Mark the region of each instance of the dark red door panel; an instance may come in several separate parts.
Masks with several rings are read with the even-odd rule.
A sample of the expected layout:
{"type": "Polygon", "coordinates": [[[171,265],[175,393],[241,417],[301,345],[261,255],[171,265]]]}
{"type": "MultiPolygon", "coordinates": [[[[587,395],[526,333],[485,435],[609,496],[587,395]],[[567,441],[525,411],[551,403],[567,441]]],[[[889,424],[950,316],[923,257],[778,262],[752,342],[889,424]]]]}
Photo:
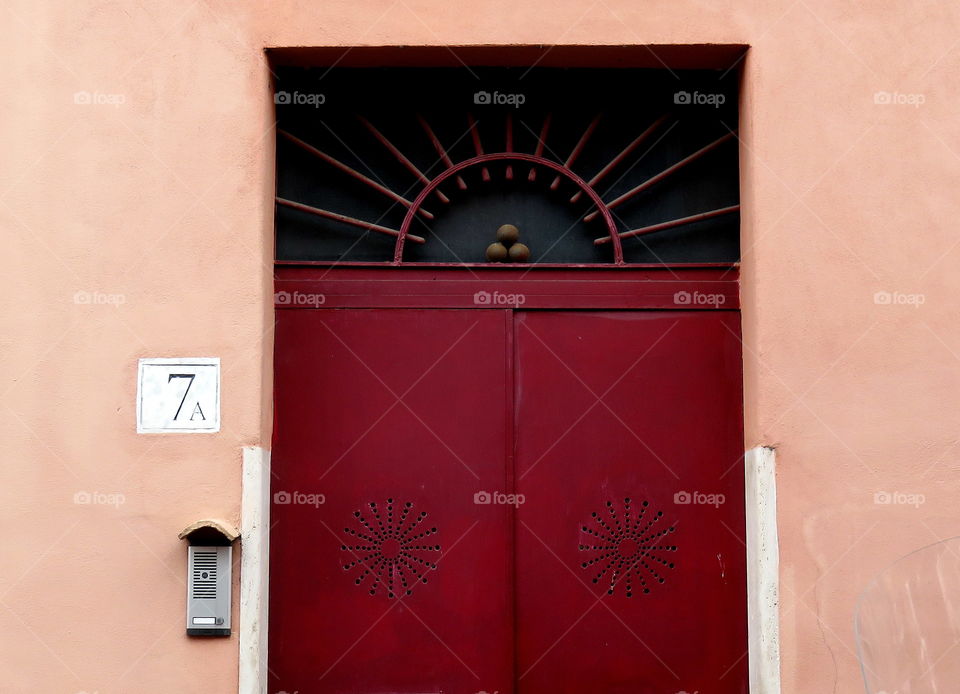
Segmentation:
{"type": "Polygon", "coordinates": [[[507,311],[368,310],[303,310],[278,312],[270,591],[270,691],[356,693],[513,691],[512,548],[508,507],[474,504],[478,490],[506,490],[510,390],[507,311]]]}
{"type": "Polygon", "coordinates": [[[517,514],[517,691],[527,694],[664,694],[682,691],[719,694],[747,692],[745,578],[739,313],[715,312],[518,312],[515,319],[516,361],[516,489],[526,497],[517,514]]]}

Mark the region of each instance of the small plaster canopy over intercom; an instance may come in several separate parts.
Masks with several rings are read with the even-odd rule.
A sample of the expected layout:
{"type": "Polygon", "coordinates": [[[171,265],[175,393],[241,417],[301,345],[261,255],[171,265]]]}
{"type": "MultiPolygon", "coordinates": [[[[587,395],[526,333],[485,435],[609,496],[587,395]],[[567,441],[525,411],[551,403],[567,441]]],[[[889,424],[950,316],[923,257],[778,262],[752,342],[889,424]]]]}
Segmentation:
{"type": "Polygon", "coordinates": [[[240,534],[232,525],[218,520],[206,519],[197,521],[184,528],[177,537],[189,541],[188,553],[186,611],[186,633],[191,636],[229,636],[231,632],[231,594],[232,544],[240,534]]]}
{"type": "Polygon", "coordinates": [[[218,537],[227,544],[230,544],[239,537],[239,531],[232,525],[224,521],[216,519],[204,519],[193,522],[182,530],[177,537],[182,540],[186,539],[192,544],[219,544],[211,540],[218,537]]]}

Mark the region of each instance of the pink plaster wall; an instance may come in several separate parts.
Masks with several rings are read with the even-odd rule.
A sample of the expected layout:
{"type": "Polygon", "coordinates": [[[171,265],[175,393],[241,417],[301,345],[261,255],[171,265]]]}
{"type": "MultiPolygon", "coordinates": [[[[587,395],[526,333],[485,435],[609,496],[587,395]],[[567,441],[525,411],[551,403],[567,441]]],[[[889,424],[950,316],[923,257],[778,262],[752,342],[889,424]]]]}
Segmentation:
{"type": "Polygon", "coordinates": [[[237,638],[196,642],[183,636],[184,558],[176,531],[199,516],[239,517],[240,446],[270,443],[272,114],[265,46],[473,44],[751,44],[744,66],[742,153],[747,445],[777,445],[781,537],[783,690],[788,693],[861,691],[851,627],[855,596],[875,571],[911,549],[957,533],[957,414],[960,408],[959,238],[960,124],[958,117],[960,5],[949,2],[603,0],[599,2],[476,0],[466,5],[432,0],[227,2],[223,0],[120,2],[12,0],[1,7],[0,210],[4,270],[0,277],[3,463],[0,472],[0,690],[7,692],[236,692],[237,638]],[[223,361],[223,431],[213,436],[139,436],[134,433],[135,370],[139,356],[220,356],[223,361]],[[118,507],[73,504],[78,490],[124,494],[118,507]],[[874,504],[877,491],[924,494],[920,507],[874,504]],[[922,106],[875,104],[877,91],[925,95],[922,106]],[[921,306],[875,304],[878,290],[924,297],[921,306]],[[120,306],[77,304],[77,291],[122,296],[120,306]],[[119,96],[117,105],[75,105],[78,90],[119,96]]]}

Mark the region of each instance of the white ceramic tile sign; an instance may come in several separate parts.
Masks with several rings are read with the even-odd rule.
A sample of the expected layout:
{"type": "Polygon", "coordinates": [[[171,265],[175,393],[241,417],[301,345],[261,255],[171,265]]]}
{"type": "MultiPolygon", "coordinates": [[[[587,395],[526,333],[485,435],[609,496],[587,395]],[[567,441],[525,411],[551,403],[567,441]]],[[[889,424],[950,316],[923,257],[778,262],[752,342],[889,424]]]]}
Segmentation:
{"type": "Polygon", "coordinates": [[[220,358],[150,358],[139,360],[137,403],[137,433],[214,433],[220,430],[220,358]]]}

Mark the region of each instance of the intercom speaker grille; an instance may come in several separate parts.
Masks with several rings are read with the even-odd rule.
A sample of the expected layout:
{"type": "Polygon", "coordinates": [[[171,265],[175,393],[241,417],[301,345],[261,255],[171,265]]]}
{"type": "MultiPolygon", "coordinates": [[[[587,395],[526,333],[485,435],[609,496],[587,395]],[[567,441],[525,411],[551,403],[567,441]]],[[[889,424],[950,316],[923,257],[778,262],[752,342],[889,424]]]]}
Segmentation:
{"type": "Polygon", "coordinates": [[[197,599],[217,599],[217,553],[203,551],[194,553],[193,572],[193,591],[192,598],[197,599]]]}

